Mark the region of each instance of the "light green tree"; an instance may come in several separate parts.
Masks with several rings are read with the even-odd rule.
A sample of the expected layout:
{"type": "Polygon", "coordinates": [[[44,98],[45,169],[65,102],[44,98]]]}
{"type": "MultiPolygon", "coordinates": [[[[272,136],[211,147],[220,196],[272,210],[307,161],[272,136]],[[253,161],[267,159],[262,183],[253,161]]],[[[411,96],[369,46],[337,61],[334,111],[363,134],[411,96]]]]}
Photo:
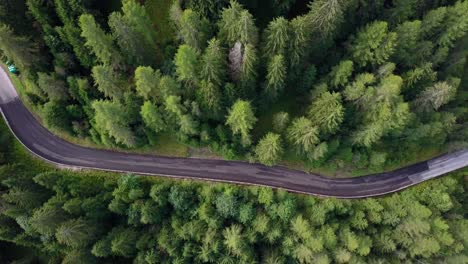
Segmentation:
{"type": "Polygon", "coordinates": [[[201,59],[201,67],[202,65],[201,74],[201,78],[219,87],[222,85],[225,78],[226,70],[226,56],[219,40],[213,38],[208,42],[208,46],[205,51],[201,59]]]}
{"type": "Polygon", "coordinates": [[[272,99],[276,99],[283,91],[285,87],[286,83],[286,67],[284,57],[283,55],[275,55],[271,60],[268,65],[265,88],[265,94],[272,99]]]}
{"type": "Polygon", "coordinates": [[[155,132],[157,133],[162,131],[165,130],[166,126],[161,112],[156,105],[149,101],[146,101],[143,105],[140,112],[142,117],[143,121],[147,127],[151,129],[155,132]]]}
{"type": "Polygon", "coordinates": [[[125,145],[128,147],[134,147],[136,144],[136,138],[131,129],[129,125],[130,122],[128,114],[124,106],[117,102],[102,100],[92,102],[92,106],[95,111],[95,118],[96,128],[100,133],[102,135],[107,135],[114,139],[117,143],[125,145]]]}
{"type": "Polygon", "coordinates": [[[116,66],[121,64],[121,58],[120,53],[115,46],[111,35],[106,33],[96,22],[93,16],[89,14],[83,14],[79,19],[79,23],[81,30],[81,36],[86,40],[85,45],[90,48],[99,60],[101,62],[106,65],[112,65],[116,66]]]}
{"type": "Polygon", "coordinates": [[[334,66],[330,74],[330,83],[332,87],[337,88],[341,87],[347,84],[353,72],[353,62],[349,60],[344,60],[346,61],[341,61],[338,65],[334,66]]]}
{"type": "Polygon", "coordinates": [[[271,21],[268,25],[264,32],[264,37],[265,45],[264,43],[265,50],[264,55],[268,58],[278,54],[285,55],[285,53],[289,39],[289,25],[288,20],[282,17],[278,17],[271,21]]]}
{"type": "Polygon", "coordinates": [[[130,257],[134,255],[136,251],[135,243],[136,243],[138,237],[138,233],[134,230],[130,228],[126,228],[122,227],[123,228],[115,228],[112,230],[112,234],[111,249],[114,254],[118,256],[130,257]]]}
{"type": "Polygon", "coordinates": [[[96,232],[94,223],[90,223],[85,221],[81,219],[75,219],[66,222],[60,225],[57,229],[55,235],[59,243],[75,248],[83,247],[89,244],[95,238],[96,232]]]}
{"type": "Polygon", "coordinates": [[[230,126],[233,134],[241,134],[242,144],[245,146],[251,145],[250,132],[257,120],[252,109],[251,104],[247,101],[237,100],[229,111],[229,113],[226,121],[226,125],[230,126]]]}
{"type": "Polygon", "coordinates": [[[221,13],[221,17],[218,23],[219,29],[220,29],[219,34],[224,41],[231,47],[237,42],[239,42],[243,45],[251,44],[256,45],[258,38],[258,29],[256,28],[254,20],[252,15],[239,4],[235,1],[231,0],[229,8],[224,8],[221,13]]]}
{"type": "Polygon", "coordinates": [[[109,17],[108,23],[112,31],[113,38],[115,39],[120,49],[124,55],[129,63],[136,65],[142,64],[144,59],[143,48],[140,37],[127,22],[124,16],[119,12],[113,12],[109,17]]]}
{"type": "Polygon", "coordinates": [[[208,38],[209,30],[209,23],[207,19],[201,16],[197,12],[190,9],[185,9],[182,14],[180,18],[179,33],[184,43],[190,46],[200,52],[206,44],[208,38]]]}
{"type": "Polygon", "coordinates": [[[252,44],[247,44],[244,49],[242,60],[242,64],[240,72],[240,81],[243,86],[244,93],[248,94],[249,90],[251,86],[255,85],[255,81],[257,76],[257,69],[258,59],[257,52],[255,48],[252,44]]]}
{"type": "Polygon", "coordinates": [[[237,29],[234,25],[238,24],[238,19],[243,8],[240,4],[233,0],[231,0],[229,8],[224,8],[221,13],[220,19],[218,23],[219,30],[219,34],[226,43],[230,46],[234,45],[235,42],[238,41],[238,34],[237,29]]]}
{"type": "Polygon", "coordinates": [[[300,153],[308,154],[312,152],[315,147],[319,142],[319,131],[317,127],[313,125],[313,123],[308,119],[304,117],[300,117],[293,120],[291,124],[287,130],[287,138],[297,150],[300,153]]]}
{"type": "Polygon", "coordinates": [[[185,114],[179,117],[179,119],[180,131],[185,134],[188,135],[194,135],[198,133],[198,123],[190,115],[186,114],[185,114]]]}
{"type": "Polygon", "coordinates": [[[310,42],[309,41],[312,30],[311,30],[311,24],[309,18],[306,16],[300,16],[293,18],[290,22],[290,36],[287,42],[288,44],[288,52],[287,56],[289,60],[289,64],[293,69],[300,64],[306,57],[308,47],[310,42]]]}
{"type": "Polygon", "coordinates": [[[199,79],[198,72],[199,74],[199,53],[193,48],[185,44],[178,47],[174,62],[176,66],[176,71],[179,81],[185,81],[191,83],[197,83],[199,79]]]}
{"type": "Polygon", "coordinates": [[[255,153],[258,160],[262,163],[268,166],[272,166],[276,164],[280,159],[283,153],[283,149],[280,135],[276,134],[270,132],[261,139],[258,144],[255,148],[255,153]]]}
{"type": "Polygon", "coordinates": [[[453,47],[456,40],[464,36],[468,31],[468,17],[465,15],[468,11],[468,3],[465,1],[458,1],[452,6],[447,9],[447,13],[444,22],[444,29],[440,35],[437,41],[438,44],[443,47],[453,47]]]}
{"type": "Polygon", "coordinates": [[[161,75],[159,70],[155,70],[148,66],[139,66],[135,71],[135,77],[136,89],[137,93],[141,96],[146,100],[152,99],[153,101],[158,102],[162,100],[163,96],[161,93],[159,85],[160,83],[161,75]]]}
{"type": "Polygon", "coordinates": [[[319,128],[319,130],[325,133],[334,133],[338,129],[344,118],[344,108],[341,102],[341,93],[336,93],[324,92],[318,97],[314,100],[309,110],[309,117],[313,124],[319,128]]]}
{"type": "Polygon", "coordinates": [[[32,227],[38,232],[43,235],[47,235],[52,236],[55,234],[56,230],[66,219],[66,214],[61,208],[51,204],[45,204],[44,206],[34,211],[29,221],[32,227]]]}
{"type": "Polygon", "coordinates": [[[382,21],[375,21],[359,31],[351,47],[352,56],[354,61],[361,66],[373,65],[373,66],[382,64],[393,54],[396,43],[397,34],[393,32],[388,32],[387,23],[382,21]]]}
{"type": "Polygon", "coordinates": [[[198,92],[198,96],[200,99],[200,103],[202,107],[214,114],[221,110],[221,101],[222,95],[220,90],[217,86],[210,82],[203,80],[200,84],[199,90],[198,92]]]}
{"type": "Polygon", "coordinates": [[[437,110],[443,105],[449,102],[454,97],[456,92],[456,88],[446,82],[438,82],[432,86],[425,89],[418,97],[415,101],[415,105],[420,109],[425,110],[437,110]]]}
{"type": "Polygon", "coordinates": [[[159,88],[161,92],[162,98],[162,99],[172,95],[176,95],[179,93],[180,87],[179,83],[172,77],[168,75],[163,75],[160,79],[159,84],[159,88]]]}
{"type": "Polygon", "coordinates": [[[111,67],[106,65],[98,65],[93,67],[92,72],[92,76],[94,79],[95,85],[97,86],[98,90],[102,92],[105,96],[110,97],[115,99],[119,99],[123,98],[123,93],[127,90],[127,86],[124,81],[120,74],[111,67]]]}
{"type": "Polygon", "coordinates": [[[232,255],[240,257],[244,254],[245,241],[242,233],[242,229],[241,226],[237,225],[233,225],[231,226],[226,228],[223,232],[224,239],[224,243],[232,255]]]}
{"type": "Polygon", "coordinates": [[[348,2],[344,0],[318,0],[310,3],[309,6],[310,10],[307,15],[313,28],[317,28],[320,32],[326,35],[333,34],[337,26],[343,21],[345,8],[348,6],[348,2]]]}
{"type": "Polygon", "coordinates": [[[235,26],[237,29],[238,39],[236,40],[240,41],[243,45],[245,45],[249,44],[256,45],[258,41],[258,29],[256,28],[254,19],[252,15],[248,10],[242,10],[244,11],[240,12],[240,16],[239,16],[236,24],[230,26],[235,26]]]}

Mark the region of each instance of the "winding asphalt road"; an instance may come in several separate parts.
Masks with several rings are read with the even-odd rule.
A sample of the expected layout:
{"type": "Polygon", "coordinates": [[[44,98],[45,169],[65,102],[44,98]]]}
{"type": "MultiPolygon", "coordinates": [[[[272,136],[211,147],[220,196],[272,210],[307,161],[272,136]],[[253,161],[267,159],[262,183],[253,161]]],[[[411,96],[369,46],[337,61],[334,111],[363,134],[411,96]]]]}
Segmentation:
{"type": "Polygon", "coordinates": [[[296,192],[322,196],[342,198],[361,198],[381,195],[397,191],[458,169],[468,166],[468,153],[467,149],[435,158],[400,169],[394,171],[354,178],[342,179],[334,179],[277,166],[273,167],[234,161],[167,157],[148,155],[133,154],[87,148],[70,143],[55,136],[43,127],[33,116],[22,103],[8,76],[2,68],[0,72],[0,109],[12,132],[23,145],[34,154],[60,167],[93,169],[182,178],[187,178],[244,184],[268,186],[296,192]]]}

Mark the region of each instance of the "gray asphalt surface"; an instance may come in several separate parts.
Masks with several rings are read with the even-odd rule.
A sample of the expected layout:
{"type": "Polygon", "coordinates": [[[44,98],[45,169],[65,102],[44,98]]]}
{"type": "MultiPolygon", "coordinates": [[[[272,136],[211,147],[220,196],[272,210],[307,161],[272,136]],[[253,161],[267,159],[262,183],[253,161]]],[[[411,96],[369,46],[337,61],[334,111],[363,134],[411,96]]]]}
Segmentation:
{"type": "Polygon", "coordinates": [[[354,178],[342,179],[334,179],[277,166],[273,167],[234,161],[166,157],[150,155],[132,154],[87,148],[70,143],[55,136],[43,127],[26,108],[20,100],[7,74],[1,68],[0,73],[0,109],[11,130],[21,143],[33,153],[42,158],[61,167],[94,169],[183,178],[187,178],[274,187],[296,192],[322,196],[344,198],[359,198],[377,196],[397,191],[461,168],[468,166],[468,153],[467,149],[435,158],[400,169],[394,171],[354,178]]]}

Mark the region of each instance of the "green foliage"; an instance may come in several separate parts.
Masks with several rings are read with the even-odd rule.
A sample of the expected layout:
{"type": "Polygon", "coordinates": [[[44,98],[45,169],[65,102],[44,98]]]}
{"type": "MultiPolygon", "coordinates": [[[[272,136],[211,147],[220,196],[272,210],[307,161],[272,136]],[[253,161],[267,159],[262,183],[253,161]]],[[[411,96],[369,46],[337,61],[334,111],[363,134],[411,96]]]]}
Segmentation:
{"type": "Polygon", "coordinates": [[[201,63],[202,67],[200,74],[202,79],[208,82],[212,83],[218,87],[222,85],[225,78],[226,72],[226,56],[224,51],[219,40],[213,38],[208,42],[208,46],[205,51],[201,59],[201,63]]]}
{"type": "Polygon", "coordinates": [[[163,96],[160,90],[159,84],[161,77],[159,70],[154,71],[151,67],[147,67],[139,66],[135,71],[135,77],[136,89],[137,93],[145,99],[153,99],[154,101],[158,101],[162,100],[163,96]]]}
{"type": "Polygon", "coordinates": [[[319,130],[325,133],[334,133],[338,129],[344,118],[344,109],[341,103],[341,93],[336,93],[324,92],[317,98],[313,102],[309,110],[309,117],[313,124],[319,128],[319,130]]]}
{"type": "Polygon", "coordinates": [[[456,92],[456,88],[445,82],[441,82],[434,84],[434,86],[426,88],[421,94],[415,102],[418,108],[425,110],[437,110],[443,105],[449,102],[454,96],[456,92]]]}
{"type": "Polygon", "coordinates": [[[374,66],[383,64],[392,54],[395,48],[397,35],[393,32],[388,32],[388,27],[386,22],[378,21],[368,25],[363,29],[359,31],[351,49],[353,59],[361,66],[373,65],[374,66]]]}
{"type": "Polygon", "coordinates": [[[205,46],[208,39],[209,33],[209,23],[206,18],[202,17],[196,12],[190,9],[185,9],[180,18],[179,25],[180,29],[179,30],[181,37],[184,43],[195,49],[199,51],[205,46]]]}
{"type": "Polygon", "coordinates": [[[265,42],[265,50],[264,55],[267,57],[271,57],[275,55],[280,54],[284,55],[286,50],[289,36],[289,27],[288,22],[285,18],[281,17],[276,18],[270,22],[264,33],[265,37],[264,36],[265,42]]]}
{"type": "Polygon", "coordinates": [[[70,121],[69,117],[66,112],[67,111],[62,111],[64,107],[62,103],[55,101],[52,101],[45,103],[42,109],[42,118],[43,116],[45,122],[49,127],[56,128],[66,131],[70,131],[70,121]]]}
{"type": "Polygon", "coordinates": [[[111,101],[100,100],[92,102],[92,106],[95,111],[95,116],[96,128],[100,133],[102,138],[107,135],[114,139],[116,143],[122,144],[128,147],[134,147],[136,144],[136,140],[134,135],[129,126],[130,121],[129,118],[129,114],[120,103],[115,102],[111,101]]]}
{"type": "Polygon", "coordinates": [[[287,131],[288,139],[299,152],[311,153],[317,143],[319,143],[319,139],[318,135],[319,131],[317,127],[313,125],[312,121],[304,117],[300,117],[293,120],[290,126],[287,131]]]}
{"type": "Polygon", "coordinates": [[[110,97],[116,99],[121,99],[127,87],[126,87],[124,82],[122,78],[118,72],[114,70],[110,67],[105,65],[99,65],[92,68],[92,76],[97,87],[99,91],[101,91],[105,96],[110,97]]]}
{"type": "Polygon", "coordinates": [[[90,48],[99,60],[101,62],[106,65],[120,65],[120,54],[116,48],[113,42],[112,36],[106,33],[96,22],[93,16],[88,14],[80,15],[79,24],[82,31],[81,36],[86,40],[85,45],[90,48]]]}
{"type": "Polygon", "coordinates": [[[290,21],[290,38],[288,41],[288,50],[289,63],[292,67],[296,67],[302,62],[303,62],[306,56],[309,43],[308,40],[310,36],[310,27],[309,18],[306,16],[300,16],[295,18],[290,21]]]}
{"type": "Polygon", "coordinates": [[[41,73],[42,72],[38,73],[38,77],[37,84],[42,91],[46,94],[51,101],[66,101],[68,98],[68,96],[66,84],[64,81],[59,79],[56,74],[51,74],[41,73]]]}
{"type": "Polygon", "coordinates": [[[23,69],[27,69],[36,66],[33,64],[38,63],[38,50],[35,44],[28,39],[28,38],[16,35],[11,28],[7,25],[0,23],[0,50],[6,57],[14,62],[23,69]]]}
{"type": "Polygon", "coordinates": [[[276,132],[280,133],[281,132],[286,128],[289,122],[289,114],[285,112],[278,112],[280,113],[276,113],[273,117],[273,127],[275,131],[276,132]]]}
{"type": "Polygon", "coordinates": [[[271,97],[269,98],[275,99],[282,93],[285,87],[286,83],[285,84],[286,78],[286,69],[285,60],[283,55],[275,55],[271,60],[268,65],[268,70],[267,68],[268,73],[266,77],[265,92],[266,96],[271,97]]]}
{"type": "Polygon", "coordinates": [[[159,108],[149,101],[146,101],[143,105],[141,109],[141,115],[146,126],[156,133],[160,132],[166,129],[166,125],[164,120],[163,119],[163,115],[160,110],[159,108]]]}
{"type": "Polygon", "coordinates": [[[178,47],[174,62],[176,66],[176,72],[179,80],[188,82],[193,83],[198,83],[198,75],[199,59],[200,55],[195,49],[185,44],[178,47]]]}
{"type": "Polygon", "coordinates": [[[121,51],[125,51],[128,63],[135,66],[144,65],[153,65],[157,64],[156,47],[156,37],[152,22],[145,9],[138,1],[132,0],[125,0],[122,7],[123,15],[119,13],[112,13],[109,17],[109,24],[116,39],[121,51]]]}
{"type": "Polygon", "coordinates": [[[219,23],[220,32],[219,33],[222,38],[229,46],[233,46],[236,42],[240,42],[243,45],[247,45],[249,44],[256,45],[258,38],[258,29],[256,28],[253,16],[239,4],[235,1],[231,0],[229,7],[222,10],[221,17],[218,23],[219,23]]]}
{"type": "Polygon", "coordinates": [[[87,244],[91,243],[97,231],[95,228],[94,223],[90,223],[80,219],[76,220],[71,220],[66,222],[59,226],[56,232],[56,237],[58,242],[64,244],[68,246],[77,248],[86,246],[87,244]]]}
{"type": "Polygon", "coordinates": [[[258,160],[262,163],[266,165],[271,166],[275,165],[280,159],[283,153],[283,149],[281,140],[280,135],[272,133],[268,133],[266,136],[261,139],[255,149],[255,153],[258,160]]]}
{"type": "Polygon", "coordinates": [[[255,116],[250,103],[242,100],[238,100],[233,105],[230,110],[227,118],[226,125],[230,126],[231,130],[232,130],[233,134],[240,134],[242,143],[245,146],[251,145],[250,132],[257,120],[255,116]]]}
{"type": "Polygon", "coordinates": [[[334,67],[333,68],[331,74],[331,80],[330,82],[332,87],[336,88],[341,87],[345,85],[349,82],[349,78],[350,78],[353,72],[353,62],[348,60],[347,61],[343,61],[338,65],[334,67]]]}
{"type": "Polygon", "coordinates": [[[314,1],[309,4],[310,11],[307,15],[313,26],[321,31],[325,35],[334,33],[333,32],[336,28],[343,20],[344,12],[347,4],[346,1],[340,0],[331,1],[323,0],[317,0],[319,1],[314,1]]]}

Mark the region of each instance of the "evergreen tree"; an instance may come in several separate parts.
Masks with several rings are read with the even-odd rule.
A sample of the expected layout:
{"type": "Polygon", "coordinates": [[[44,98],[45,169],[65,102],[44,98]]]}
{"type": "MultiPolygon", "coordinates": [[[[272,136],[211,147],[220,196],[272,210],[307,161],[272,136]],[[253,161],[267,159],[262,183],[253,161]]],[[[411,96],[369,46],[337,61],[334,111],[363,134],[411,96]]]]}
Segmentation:
{"type": "Polygon", "coordinates": [[[137,239],[138,233],[134,230],[130,228],[126,228],[122,227],[123,228],[116,228],[112,230],[110,236],[112,237],[111,244],[111,249],[114,254],[118,256],[131,257],[135,255],[136,249],[135,243],[137,239]]]}
{"type": "Polygon", "coordinates": [[[201,51],[205,46],[209,36],[209,23],[206,19],[201,16],[196,12],[190,9],[184,10],[180,19],[179,32],[182,39],[184,43],[197,50],[197,51],[201,51]]]}
{"type": "Polygon", "coordinates": [[[280,133],[286,128],[289,122],[289,114],[286,112],[277,112],[273,117],[273,121],[272,121],[275,132],[280,133]]]}
{"type": "Polygon", "coordinates": [[[416,100],[415,103],[418,108],[425,110],[437,110],[443,105],[449,102],[454,96],[456,92],[456,88],[452,86],[446,82],[438,82],[432,86],[425,89],[416,100]]]}
{"type": "Polygon", "coordinates": [[[342,87],[348,83],[351,76],[353,72],[353,62],[348,60],[341,62],[337,65],[332,68],[332,72],[330,74],[330,79],[331,77],[330,83],[332,87],[337,88],[342,87]]]}
{"type": "Polygon", "coordinates": [[[179,81],[185,81],[191,83],[197,83],[199,79],[198,71],[199,63],[199,54],[196,50],[189,46],[184,44],[179,47],[175,56],[175,60],[174,62],[176,66],[176,71],[179,81]]]}
{"type": "Polygon", "coordinates": [[[447,47],[452,48],[456,40],[464,36],[468,31],[468,19],[466,15],[465,15],[468,11],[468,3],[465,1],[457,1],[454,6],[449,7],[447,10],[447,15],[445,19],[444,27],[443,33],[439,35],[437,43],[443,47],[447,47]]]}
{"type": "Polygon", "coordinates": [[[64,223],[58,227],[56,231],[56,235],[57,241],[68,246],[76,248],[84,247],[93,241],[96,231],[92,223],[87,222],[81,219],[76,220],[71,220],[64,223]]]}
{"type": "Polygon", "coordinates": [[[265,86],[265,94],[272,99],[276,99],[283,91],[285,87],[286,83],[286,67],[283,55],[275,55],[271,60],[268,66],[268,72],[266,78],[267,78],[265,86]]]}
{"type": "MultiPolygon", "coordinates": [[[[145,7],[137,1],[133,0],[124,0],[122,5],[123,17],[123,22],[128,26],[129,30],[126,32],[121,28],[115,32],[120,36],[120,41],[118,36],[117,39],[121,46],[123,54],[130,54],[131,61],[138,65],[150,65],[154,66],[158,63],[156,34],[151,19],[147,13],[145,7]],[[122,42],[125,42],[130,43],[134,41],[138,43],[140,47],[137,51],[130,50],[122,48],[123,44],[122,42]],[[130,39],[133,34],[137,39],[130,39]]],[[[124,24],[121,25],[125,28],[124,24]]]]}
{"type": "Polygon", "coordinates": [[[298,151],[299,153],[303,153],[307,154],[312,153],[315,146],[319,143],[319,139],[318,134],[319,133],[318,128],[314,126],[312,122],[308,119],[304,117],[300,117],[293,120],[290,126],[287,131],[287,137],[288,139],[298,151]]]}
{"type": "Polygon", "coordinates": [[[239,42],[243,45],[251,44],[256,45],[258,38],[258,31],[255,25],[252,15],[239,4],[235,1],[231,0],[229,8],[224,8],[221,14],[221,17],[218,25],[220,29],[219,33],[222,39],[231,47],[237,42],[239,42]]]}
{"type": "Polygon", "coordinates": [[[47,204],[42,207],[34,211],[32,216],[29,221],[31,225],[34,229],[41,234],[51,236],[55,234],[56,230],[66,219],[66,215],[64,211],[59,207],[51,204],[47,204]]]}
{"type": "Polygon", "coordinates": [[[201,106],[205,108],[207,110],[212,113],[219,113],[222,104],[221,101],[222,96],[220,90],[217,86],[210,82],[203,80],[200,84],[199,93],[198,97],[200,98],[200,102],[201,106]]]}
{"type": "Polygon", "coordinates": [[[258,160],[262,163],[266,165],[271,166],[275,165],[280,159],[283,153],[283,149],[281,141],[280,135],[272,133],[269,133],[262,138],[258,144],[255,149],[255,153],[258,160]]]}
{"type": "Polygon", "coordinates": [[[161,111],[158,109],[159,108],[149,101],[146,101],[143,105],[141,109],[141,115],[145,125],[153,131],[157,133],[162,131],[166,129],[166,125],[163,118],[163,113],[162,115],[161,111]]]}
{"type": "Polygon", "coordinates": [[[242,58],[242,65],[240,68],[240,72],[239,76],[240,82],[242,86],[244,96],[247,96],[251,94],[252,87],[254,87],[257,76],[257,69],[258,58],[256,50],[254,46],[250,44],[245,46],[244,52],[242,58]]]}
{"type": "Polygon", "coordinates": [[[265,50],[264,54],[266,58],[272,57],[277,54],[284,55],[287,47],[287,43],[289,39],[289,27],[288,22],[284,17],[276,18],[270,22],[264,33],[265,45],[264,43],[265,50]]]}
{"type": "Polygon", "coordinates": [[[148,56],[154,56],[154,54],[149,54],[146,52],[147,48],[142,43],[143,39],[129,24],[126,19],[122,14],[118,12],[114,12],[109,16],[109,20],[108,22],[111,29],[113,37],[116,41],[126,60],[129,65],[137,66],[138,65],[147,65],[146,63],[148,56]]]}
{"type": "Polygon", "coordinates": [[[387,23],[382,21],[375,21],[359,31],[351,47],[352,56],[355,62],[356,62],[361,66],[373,65],[372,66],[383,64],[394,52],[394,48],[396,44],[396,33],[392,32],[388,32],[387,23]]]}
{"type": "Polygon", "coordinates": [[[85,40],[81,37],[81,33],[80,28],[78,24],[78,18],[83,14],[88,12],[89,8],[89,2],[85,0],[80,1],[54,0],[55,8],[58,16],[64,25],[60,27],[55,27],[55,29],[63,41],[69,44],[72,48],[76,57],[80,61],[81,65],[87,68],[91,68],[94,63],[95,59],[85,45],[85,40]]]}
{"type": "Polygon", "coordinates": [[[16,35],[10,27],[4,24],[0,24],[0,49],[5,56],[10,60],[14,62],[19,66],[24,69],[28,69],[38,62],[38,50],[34,43],[27,38],[16,35]]]}
{"type": "Polygon", "coordinates": [[[69,98],[67,91],[66,83],[62,80],[58,79],[58,77],[54,74],[38,73],[38,79],[37,83],[40,89],[46,94],[50,101],[51,100],[60,101],[60,100],[65,101],[69,98]]]}
{"type": "Polygon", "coordinates": [[[214,38],[208,42],[208,46],[205,51],[201,59],[202,68],[200,74],[202,79],[207,81],[219,87],[223,84],[224,78],[225,80],[226,66],[225,55],[221,45],[220,41],[214,38]]]}
{"type": "Polygon", "coordinates": [[[122,144],[128,147],[134,147],[136,144],[136,139],[134,135],[129,126],[130,121],[128,111],[125,110],[124,106],[119,103],[111,101],[99,100],[100,101],[95,101],[91,104],[95,111],[95,117],[96,129],[101,133],[101,138],[105,138],[105,135],[107,135],[115,140],[116,143],[122,144]]]}
{"type": "Polygon", "coordinates": [[[82,31],[81,36],[86,40],[85,45],[90,48],[99,60],[101,62],[105,65],[119,66],[121,63],[121,58],[120,53],[116,48],[114,44],[112,36],[104,32],[104,31],[96,22],[93,16],[88,14],[84,14],[80,16],[79,21],[80,27],[82,31]]]}
{"type": "Polygon", "coordinates": [[[161,75],[159,70],[154,70],[150,67],[139,66],[135,71],[135,76],[136,90],[138,94],[147,100],[151,99],[156,102],[163,100],[163,96],[161,93],[159,85],[161,79],[161,75]]]}
{"type": "Polygon", "coordinates": [[[116,99],[122,99],[124,94],[127,89],[126,85],[119,73],[111,67],[104,65],[98,65],[93,67],[92,72],[92,76],[97,87],[99,91],[101,91],[105,96],[110,97],[116,99]]]}
{"type": "Polygon", "coordinates": [[[336,28],[343,20],[345,8],[346,8],[348,3],[342,0],[331,0],[333,1],[325,0],[317,0],[319,1],[314,1],[309,4],[310,11],[307,15],[310,20],[313,27],[321,31],[324,35],[333,34],[336,28]]]}
{"type": "Polygon", "coordinates": [[[230,110],[225,124],[230,126],[233,134],[241,134],[242,144],[245,146],[251,145],[250,132],[257,120],[254,114],[250,103],[246,101],[241,100],[237,100],[230,110]]]}
{"type": "Polygon", "coordinates": [[[338,129],[344,118],[344,109],[341,103],[341,93],[336,93],[324,92],[313,102],[309,110],[309,117],[313,124],[319,128],[319,130],[325,133],[334,133],[338,129]]]}
{"type": "Polygon", "coordinates": [[[294,68],[304,61],[308,52],[309,40],[311,32],[310,28],[311,28],[308,17],[306,16],[299,16],[294,18],[290,22],[290,36],[287,42],[288,44],[288,53],[289,63],[292,68],[294,68]]]}

